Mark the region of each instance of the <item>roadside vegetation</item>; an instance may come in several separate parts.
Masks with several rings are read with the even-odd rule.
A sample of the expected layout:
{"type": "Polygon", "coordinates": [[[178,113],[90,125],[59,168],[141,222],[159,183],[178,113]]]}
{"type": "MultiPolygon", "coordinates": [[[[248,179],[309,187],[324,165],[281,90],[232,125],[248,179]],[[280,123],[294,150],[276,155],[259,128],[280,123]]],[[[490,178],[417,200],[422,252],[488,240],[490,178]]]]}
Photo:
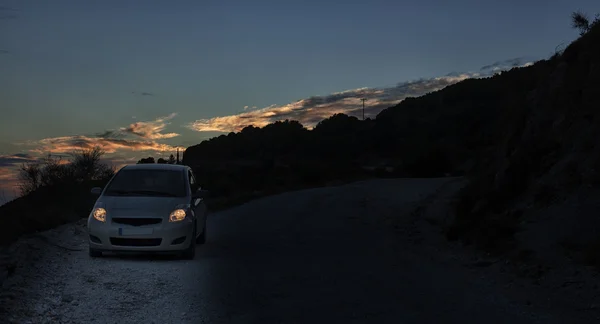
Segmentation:
{"type": "Polygon", "coordinates": [[[89,194],[92,187],[105,185],[115,172],[113,168],[100,161],[104,152],[99,148],[94,148],[72,153],[69,159],[49,156],[37,162],[23,164],[19,171],[21,197],[0,206],[0,245],[10,243],[20,236],[46,230],[87,216],[93,206],[96,198],[89,194]]]}

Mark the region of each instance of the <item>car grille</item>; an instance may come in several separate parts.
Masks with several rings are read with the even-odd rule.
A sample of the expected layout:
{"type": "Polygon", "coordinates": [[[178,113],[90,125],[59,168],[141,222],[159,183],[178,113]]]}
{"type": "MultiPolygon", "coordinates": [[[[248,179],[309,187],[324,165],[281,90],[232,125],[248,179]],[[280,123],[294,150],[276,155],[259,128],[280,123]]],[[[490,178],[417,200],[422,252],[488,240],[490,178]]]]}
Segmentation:
{"type": "Polygon", "coordinates": [[[159,246],[163,240],[160,238],[148,238],[150,239],[144,238],[139,239],[137,238],[119,238],[111,237],[110,240],[111,244],[117,246],[135,246],[140,247],[159,246]]]}
{"type": "Polygon", "coordinates": [[[112,222],[115,223],[136,226],[150,225],[159,224],[162,222],[162,218],[112,218],[112,222]]]}

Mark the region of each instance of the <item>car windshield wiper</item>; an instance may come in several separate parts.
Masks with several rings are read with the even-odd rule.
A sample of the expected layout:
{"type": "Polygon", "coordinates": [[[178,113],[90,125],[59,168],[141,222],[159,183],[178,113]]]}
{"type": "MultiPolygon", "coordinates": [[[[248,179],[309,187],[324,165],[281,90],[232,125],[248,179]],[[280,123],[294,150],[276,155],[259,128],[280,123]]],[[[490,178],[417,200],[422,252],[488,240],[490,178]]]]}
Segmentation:
{"type": "Polygon", "coordinates": [[[109,190],[108,194],[125,195],[144,195],[161,196],[176,197],[177,195],[171,193],[159,191],[147,190],[109,190]]]}

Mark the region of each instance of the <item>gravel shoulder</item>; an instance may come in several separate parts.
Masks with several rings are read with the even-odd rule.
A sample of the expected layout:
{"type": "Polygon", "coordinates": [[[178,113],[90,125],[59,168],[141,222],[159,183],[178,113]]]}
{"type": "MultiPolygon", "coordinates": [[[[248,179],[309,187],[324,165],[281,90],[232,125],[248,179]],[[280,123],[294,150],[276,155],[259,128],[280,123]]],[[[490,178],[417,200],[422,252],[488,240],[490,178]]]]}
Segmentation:
{"type": "Polygon", "coordinates": [[[196,260],[186,261],[166,257],[125,256],[90,259],[87,255],[84,220],[20,240],[3,252],[5,265],[12,265],[11,275],[3,282],[0,297],[0,316],[12,323],[280,323],[326,322],[363,323],[367,322],[442,323],[595,323],[600,313],[595,306],[598,277],[589,269],[566,266],[545,271],[545,276],[531,276],[538,264],[513,264],[497,260],[469,248],[445,241],[440,232],[448,214],[448,206],[453,194],[462,184],[461,179],[445,178],[441,179],[393,179],[364,181],[342,186],[298,191],[260,199],[210,216],[208,223],[209,235],[207,244],[198,248],[196,260]]]}
{"type": "Polygon", "coordinates": [[[151,258],[142,256],[130,257],[107,257],[99,259],[90,259],[87,254],[87,243],[85,239],[85,221],[81,220],[19,241],[11,247],[11,261],[15,266],[14,273],[3,284],[3,291],[1,297],[3,316],[10,323],[136,323],[142,321],[149,323],[180,323],[185,314],[185,305],[178,309],[178,303],[187,280],[181,270],[191,267],[186,262],[167,258],[151,258]]]}

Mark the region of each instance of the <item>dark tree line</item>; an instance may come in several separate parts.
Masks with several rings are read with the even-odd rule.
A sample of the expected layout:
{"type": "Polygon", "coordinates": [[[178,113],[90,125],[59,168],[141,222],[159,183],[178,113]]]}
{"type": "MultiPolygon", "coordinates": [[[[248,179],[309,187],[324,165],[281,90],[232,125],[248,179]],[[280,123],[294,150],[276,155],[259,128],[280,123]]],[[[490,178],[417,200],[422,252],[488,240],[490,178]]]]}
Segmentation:
{"type": "Polygon", "coordinates": [[[384,110],[373,120],[362,120],[342,114],[337,114],[320,122],[310,131],[296,121],[279,121],[261,128],[249,126],[238,132],[219,136],[187,148],[183,155],[183,163],[192,167],[206,187],[213,188],[215,194],[230,195],[240,192],[269,188],[324,184],[331,181],[356,177],[373,176],[365,170],[375,168],[375,174],[390,176],[435,177],[448,175],[462,175],[478,167],[489,153],[488,149],[498,143],[503,127],[503,119],[497,116],[504,114],[513,101],[526,97],[538,81],[550,72],[554,63],[549,61],[543,61],[530,68],[516,68],[491,78],[476,80],[467,80],[418,98],[408,98],[397,105],[384,110]],[[394,172],[381,172],[385,168],[394,172]]]}
{"type": "Polygon", "coordinates": [[[163,164],[175,164],[177,163],[176,159],[172,153],[167,160],[161,157],[156,160],[152,157],[141,158],[137,163],[138,164],[150,164],[154,163],[163,164]]]}

